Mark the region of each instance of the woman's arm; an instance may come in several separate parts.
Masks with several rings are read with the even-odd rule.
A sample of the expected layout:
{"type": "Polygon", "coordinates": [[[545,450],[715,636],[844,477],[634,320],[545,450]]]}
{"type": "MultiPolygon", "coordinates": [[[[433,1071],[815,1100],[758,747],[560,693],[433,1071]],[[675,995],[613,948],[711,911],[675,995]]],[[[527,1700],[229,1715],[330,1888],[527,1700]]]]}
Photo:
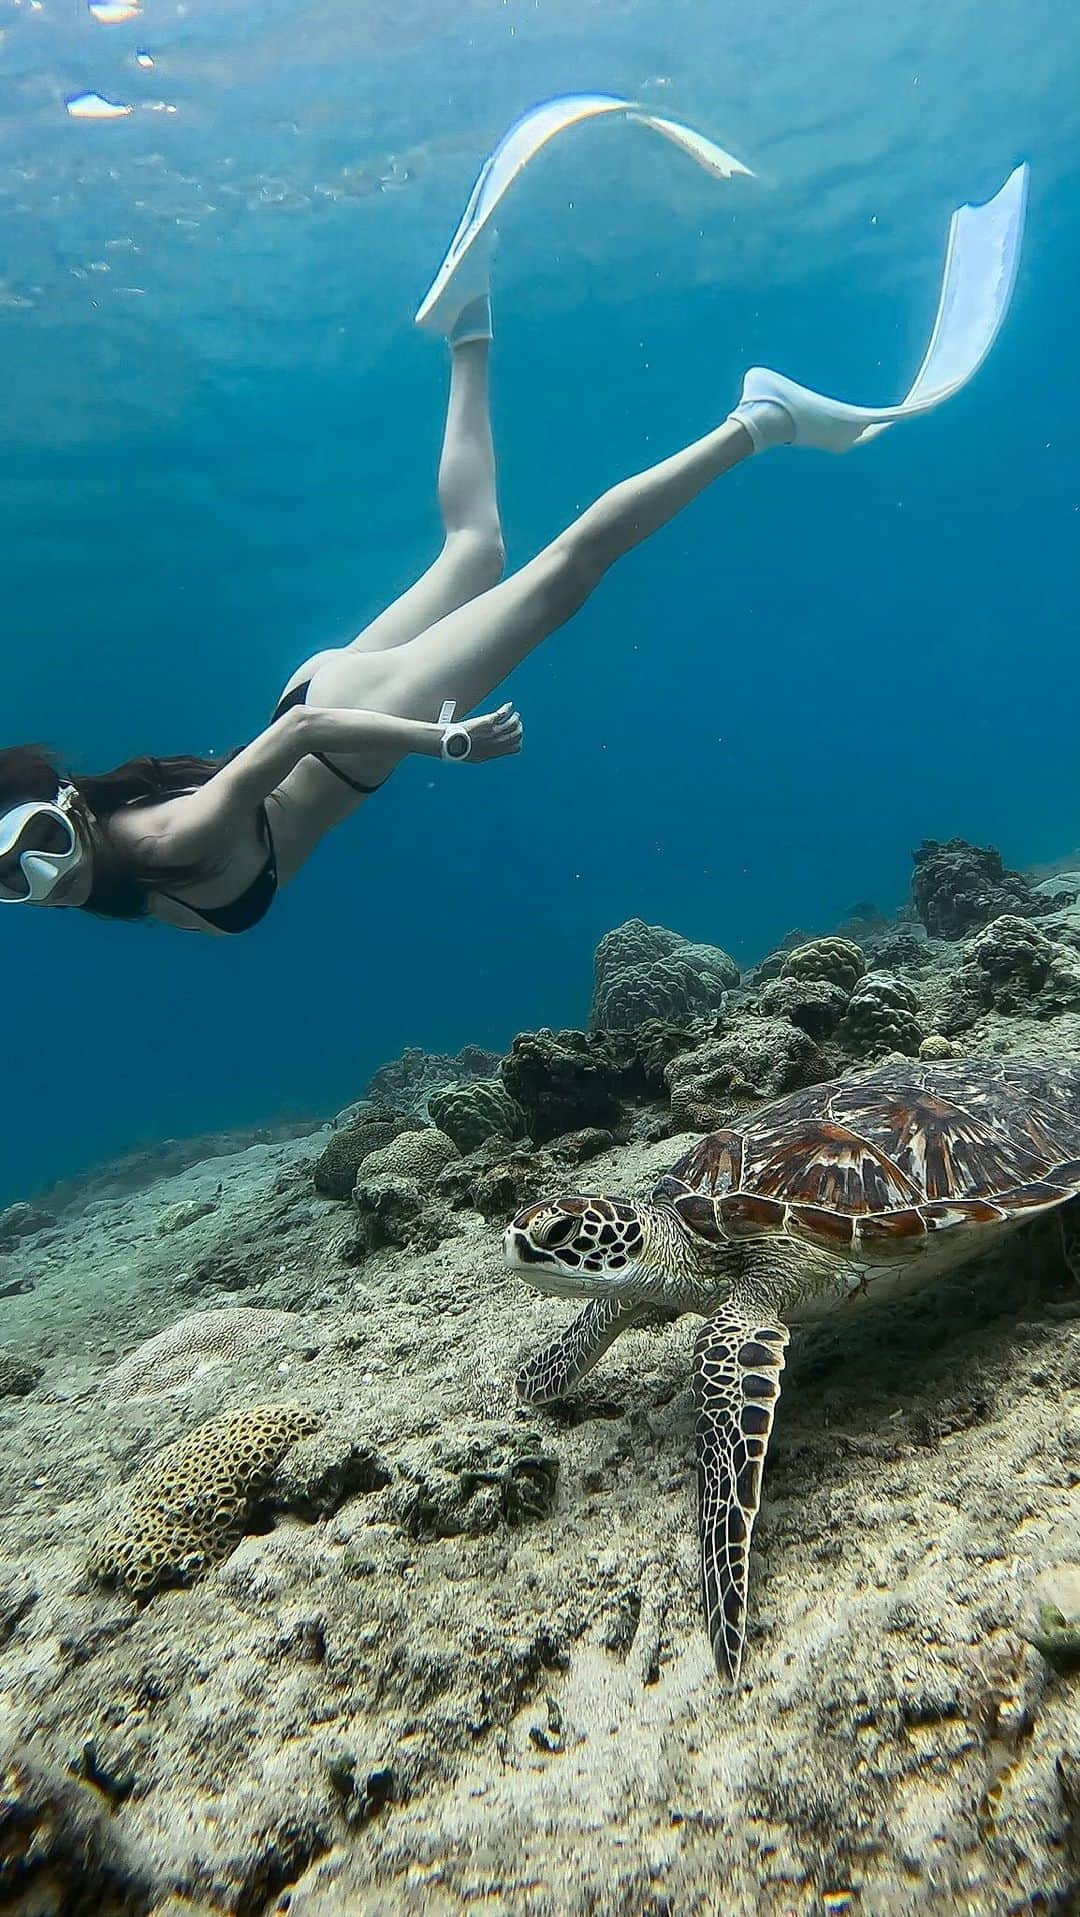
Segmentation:
{"type": "MultiPolygon", "coordinates": [[[[171,860],[195,860],[212,855],[241,819],[247,819],[305,757],[317,752],[336,756],[370,751],[397,759],[412,754],[439,758],[445,729],[442,725],[362,710],[297,706],[283,714],[194,792],[155,809],[154,850],[171,860]]],[[[519,715],[508,705],[463,723],[473,743],[468,762],[482,762],[520,751],[522,733],[519,715]]]]}

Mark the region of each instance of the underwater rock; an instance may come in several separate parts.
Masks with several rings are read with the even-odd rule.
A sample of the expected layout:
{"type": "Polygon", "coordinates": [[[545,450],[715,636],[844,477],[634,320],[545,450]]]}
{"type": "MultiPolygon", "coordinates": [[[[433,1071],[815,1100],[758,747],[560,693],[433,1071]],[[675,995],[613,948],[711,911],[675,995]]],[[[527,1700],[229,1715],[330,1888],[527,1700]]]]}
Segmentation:
{"type": "Polygon", "coordinates": [[[299,1118],[262,1126],[202,1134],[187,1138],[166,1138],[146,1148],[125,1153],[83,1173],[54,1182],[44,1195],[55,1210],[80,1212],[93,1203],[131,1196],[196,1165],[221,1156],[233,1156],[254,1145],[280,1144],[311,1135],[322,1127],[319,1119],[299,1118]]]}
{"type": "Polygon", "coordinates": [[[853,992],[837,1034],[839,1042],[857,1057],[871,1059],[892,1051],[909,1057],[917,1054],[923,1035],[917,1021],[918,1002],[913,991],[901,980],[887,973],[875,971],[866,975],[853,992]]]}
{"type": "Polygon", "coordinates": [[[963,962],[948,981],[940,1010],[941,1029],[948,1034],[968,1029],[984,1012],[992,1009],[1003,1014],[1029,1013],[1047,1019],[1063,1012],[1080,1010],[1080,954],[1046,937],[1044,932],[1024,918],[1008,914],[993,921],[968,944],[963,962]]]}
{"type": "Polygon", "coordinates": [[[873,969],[891,972],[908,972],[921,976],[932,970],[939,961],[942,953],[942,945],[929,937],[924,926],[915,920],[893,926],[884,935],[869,942],[868,953],[873,969]]]}
{"type": "Polygon", "coordinates": [[[400,1521],[411,1537],[421,1542],[456,1536],[480,1537],[504,1525],[513,1528],[544,1519],[553,1510],[560,1467],[558,1456],[533,1433],[494,1428],[472,1434],[463,1441],[436,1443],[430,1464],[404,1471],[400,1501],[400,1521]]]}
{"type": "Polygon", "coordinates": [[[1070,871],[1055,874],[1034,884],[1032,889],[1038,897],[1048,899],[1055,907],[1074,903],[1080,900],[1080,872],[1070,871]]]}
{"type": "Polygon", "coordinates": [[[829,1038],[834,1032],[847,1006],[850,993],[841,985],[822,978],[787,977],[782,975],[768,981],[761,992],[758,1002],[759,1010],[767,1017],[785,1019],[819,1041],[829,1038]]]}
{"type": "Polygon", "coordinates": [[[408,1048],[400,1057],[385,1064],[374,1073],[365,1090],[365,1099],[426,1122],[429,1116],[428,1101],[431,1092],[450,1085],[494,1076],[498,1070],[500,1056],[479,1046],[467,1045],[455,1055],[430,1054],[419,1048],[408,1048]]]}
{"type": "Polygon", "coordinates": [[[739,984],[739,968],[721,948],[688,940],[665,928],[633,918],[602,937],[594,958],[594,990],[589,1019],[589,1030],[630,1031],[653,1019],[682,1022],[723,1009],[727,992],[739,984]]]}
{"type": "Polygon", "coordinates": [[[5,1348],[0,1348],[0,1397],[29,1395],[44,1374],[42,1367],[5,1348]]]}
{"type": "Polygon", "coordinates": [[[789,952],[784,959],[780,976],[786,979],[824,981],[837,986],[849,996],[867,970],[866,957],[860,946],[850,940],[839,937],[823,937],[808,942],[789,952]]]}
{"type": "Polygon", "coordinates": [[[768,952],[761,960],[744,974],[743,983],[762,984],[780,975],[789,953],[810,942],[808,934],[800,929],[794,929],[783,938],[777,947],[768,952]]]}
{"type": "Polygon", "coordinates": [[[1038,896],[1022,874],[1007,870],[997,849],[976,847],[959,838],[947,842],[925,841],[913,854],[915,870],[912,886],[912,898],[917,915],[931,936],[955,941],[1005,914],[1029,917],[1051,909],[1052,901],[1038,896]]]}
{"type": "Polygon", "coordinates": [[[38,1917],[143,1917],[155,1901],[152,1867],[114,1823],[109,1802],[102,1792],[39,1760],[21,1741],[0,1747],[0,1906],[15,1916],[38,1917]]]}
{"type": "Polygon", "coordinates": [[[54,1213],[24,1202],[17,1202],[0,1211],[0,1253],[11,1252],[25,1240],[43,1231],[55,1228],[57,1221],[54,1213]]]}
{"type": "Polygon", "coordinates": [[[503,1138],[491,1137],[474,1151],[451,1164],[441,1173],[435,1184],[435,1196],[455,1209],[474,1209],[493,1222],[502,1221],[525,1204],[552,1175],[554,1162],[549,1155],[503,1138]]]}
{"type": "Polygon", "coordinates": [[[783,1021],[760,1017],[738,1019],[728,1031],[672,1061],[665,1076],[670,1090],[672,1117],[681,1128],[705,1131],[717,1129],[728,1121],[735,1109],[825,1080],[834,1073],[827,1056],[805,1032],[783,1021]]]}
{"type": "Polygon", "coordinates": [[[166,1236],[185,1230],[191,1225],[212,1214],[216,1208],[213,1202],[190,1199],[166,1207],[159,1215],[156,1228],[159,1235],[166,1236]]]}
{"type": "Polygon", "coordinates": [[[368,1172],[366,1167],[362,1168],[352,1197],[357,1217],[354,1237],[350,1246],[350,1262],[358,1262],[361,1256],[389,1246],[408,1247],[420,1252],[433,1250],[449,1234],[450,1224],[444,1209],[428,1200],[427,1193],[414,1178],[391,1172],[368,1172]]]}
{"type": "Polygon", "coordinates": [[[315,1189],[329,1197],[347,1200],[351,1195],[360,1166],[371,1152],[381,1149],[410,1128],[409,1121],[398,1113],[385,1108],[364,1111],[354,1123],[334,1133],[314,1163],[312,1174],[315,1189]]]}
{"type": "Polygon", "coordinates": [[[511,1097],[500,1077],[449,1086],[430,1094],[429,1109],[432,1120],[463,1154],[471,1152],[492,1136],[514,1138],[524,1136],[527,1130],[526,1115],[511,1097]]]}
{"type": "Polygon", "coordinates": [[[354,1497],[369,1495],[387,1487],[394,1480],[390,1463],[371,1447],[359,1442],[346,1430],[326,1429],[313,1436],[310,1442],[287,1453],[278,1465],[265,1499],[267,1508],[275,1512],[290,1512],[311,1522],[331,1516],[354,1497]]]}
{"type": "Polygon", "coordinates": [[[106,1373],[102,1384],[111,1396],[157,1395],[186,1388],[213,1366],[232,1363],[267,1343],[277,1341],[298,1326],[297,1315],[284,1311],[237,1306],[188,1313],[129,1353],[106,1373]]]}
{"type": "Polygon", "coordinates": [[[190,1585],[235,1548],[250,1520],[255,1502],[266,1490],[278,1462],[295,1442],[319,1429],[319,1420],[311,1411],[293,1404],[259,1405],[210,1420],[154,1455],[121,1494],[116,1510],[104,1521],[88,1555],[88,1571],[101,1582],[119,1585],[141,1600],[165,1585],[190,1585]]]}
{"type": "Polygon", "coordinates": [[[509,1054],[501,1061],[500,1072],[509,1095],[525,1113],[530,1137],[542,1144],[560,1133],[591,1125],[608,1126],[617,1119],[626,1076],[626,1060],[604,1035],[570,1030],[556,1032],[546,1029],[516,1036],[509,1054]]]}

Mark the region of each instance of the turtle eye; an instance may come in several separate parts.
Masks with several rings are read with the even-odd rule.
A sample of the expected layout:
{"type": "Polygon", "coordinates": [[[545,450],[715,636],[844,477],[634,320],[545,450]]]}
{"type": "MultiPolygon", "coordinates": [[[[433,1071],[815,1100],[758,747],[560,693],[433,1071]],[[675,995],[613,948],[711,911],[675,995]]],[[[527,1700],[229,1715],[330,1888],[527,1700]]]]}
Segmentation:
{"type": "Polygon", "coordinates": [[[538,1229],[534,1228],[534,1235],[543,1248],[554,1249],[569,1245],[579,1233],[581,1220],[557,1215],[538,1229]]]}

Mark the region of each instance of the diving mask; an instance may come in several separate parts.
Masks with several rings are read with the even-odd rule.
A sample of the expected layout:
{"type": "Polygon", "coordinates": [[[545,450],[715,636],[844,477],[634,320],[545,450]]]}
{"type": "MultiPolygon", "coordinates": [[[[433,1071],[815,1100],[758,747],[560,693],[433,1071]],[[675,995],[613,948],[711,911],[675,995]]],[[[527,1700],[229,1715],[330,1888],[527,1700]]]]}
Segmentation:
{"type": "Polygon", "coordinates": [[[79,865],[84,854],[69,812],[77,790],[69,784],[63,784],[54,803],[38,801],[18,805],[0,817],[0,903],[45,903],[51,896],[58,884],[79,865]]]}

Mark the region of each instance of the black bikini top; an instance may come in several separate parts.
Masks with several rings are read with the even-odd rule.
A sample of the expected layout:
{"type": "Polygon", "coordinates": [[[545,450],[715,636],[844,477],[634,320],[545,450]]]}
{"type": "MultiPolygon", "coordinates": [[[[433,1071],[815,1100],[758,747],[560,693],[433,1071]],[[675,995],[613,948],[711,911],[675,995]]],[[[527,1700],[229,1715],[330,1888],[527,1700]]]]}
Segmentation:
{"type": "MultiPolygon", "coordinates": [[[[234,900],[218,907],[199,907],[176,895],[159,890],[159,896],[176,903],[215,930],[227,934],[238,934],[253,928],[265,917],[274,900],[278,886],[278,875],[275,850],[265,804],[259,807],[260,824],[267,855],[264,865],[249,886],[234,900]]],[[[185,796],[194,788],[185,788],[175,792],[159,795],[161,799],[185,796]]],[[[160,802],[157,794],[152,801],[137,800],[132,803],[160,802]]]]}

